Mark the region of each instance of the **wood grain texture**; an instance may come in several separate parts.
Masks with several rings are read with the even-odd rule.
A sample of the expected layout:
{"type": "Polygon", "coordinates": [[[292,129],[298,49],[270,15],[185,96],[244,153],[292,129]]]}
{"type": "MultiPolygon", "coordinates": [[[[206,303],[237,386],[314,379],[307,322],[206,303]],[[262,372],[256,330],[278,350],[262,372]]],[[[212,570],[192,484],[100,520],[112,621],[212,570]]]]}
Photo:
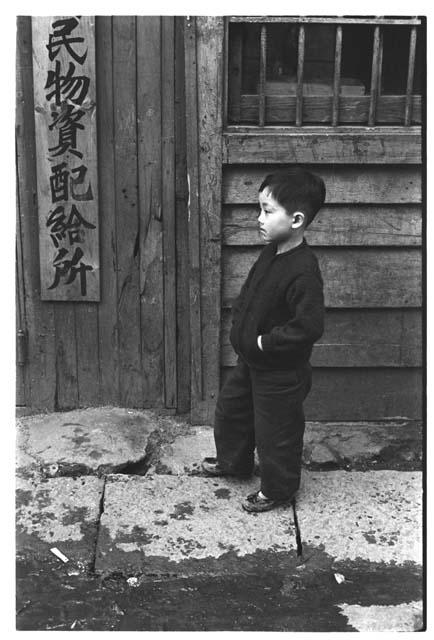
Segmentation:
{"type": "Polygon", "coordinates": [[[26,404],[25,366],[25,360],[23,356],[21,347],[23,343],[19,343],[24,339],[19,336],[25,335],[24,328],[24,320],[22,317],[22,308],[19,301],[22,296],[21,291],[20,276],[18,268],[18,259],[16,260],[15,283],[15,294],[16,298],[15,311],[15,320],[16,350],[15,356],[16,360],[15,394],[15,402],[16,406],[25,406],[26,404]]]}
{"type": "Polygon", "coordinates": [[[405,112],[404,123],[407,127],[411,122],[412,118],[413,96],[413,86],[415,66],[416,54],[417,29],[414,25],[411,29],[409,48],[408,69],[407,78],[406,95],[405,112]]]}
{"type": "Polygon", "coordinates": [[[385,25],[420,25],[422,21],[418,18],[387,18],[381,17],[371,18],[355,17],[357,18],[345,17],[336,17],[330,16],[326,17],[302,16],[270,16],[263,15],[259,16],[229,16],[228,20],[232,23],[272,23],[319,24],[357,24],[374,25],[378,24],[385,25]]]}
{"type": "MultiPolygon", "coordinates": [[[[310,363],[315,367],[333,368],[338,367],[422,367],[422,312],[417,309],[328,309],[326,313],[324,334],[314,346],[310,363]]],[[[234,366],[237,358],[229,339],[229,335],[232,319],[230,309],[224,309],[222,316],[222,339],[221,362],[222,366],[234,366]]]]}
{"type": "Polygon", "coordinates": [[[141,330],[139,296],[139,242],[140,238],[139,229],[137,168],[136,91],[136,25],[134,16],[114,16],[113,21],[113,101],[114,113],[116,229],[118,296],[117,304],[118,310],[120,387],[120,406],[143,407],[143,393],[141,355],[141,330]]]}
{"type": "Polygon", "coordinates": [[[27,323],[27,363],[25,370],[26,402],[34,411],[51,411],[55,409],[55,395],[56,381],[54,315],[53,303],[40,301],[39,251],[39,228],[37,194],[33,90],[31,17],[20,15],[17,19],[16,82],[16,141],[19,212],[21,234],[25,304],[27,323]]]}
{"type": "Polygon", "coordinates": [[[380,26],[378,24],[374,30],[372,57],[371,78],[370,96],[368,116],[368,126],[373,127],[376,121],[376,115],[378,102],[379,86],[379,82],[381,82],[380,67],[380,59],[382,58],[383,38],[383,34],[380,26]]]}
{"type": "Polygon", "coordinates": [[[175,187],[176,209],[176,263],[177,275],[176,281],[177,289],[177,356],[178,360],[177,371],[177,413],[186,413],[190,411],[190,384],[191,380],[190,359],[190,350],[189,283],[188,218],[187,203],[188,195],[186,153],[186,132],[185,87],[184,81],[185,73],[184,50],[184,20],[182,16],[175,16],[175,187]]]}
{"type": "Polygon", "coordinates": [[[267,58],[267,28],[265,24],[261,24],[260,41],[260,48],[259,71],[259,91],[258,102],[259,100],[258,114],[259,126],[263,126],[265,121],[265,108],[266,104],[265,87],[266,78],[267,58]]]}
{"type": "MultiPolygon", "coordinates": [[[[165,306],[163,257],[164,217],[169,221],[172,214],[167,197],[162,202],[162,154],[163,150],[162,131],[162,66],[161,16],[137,16],[137,64],[140,71],[137,75],[137,93],[138,175],[140,210],[140,299],[143,399],[144,407],[164,406],[165,382],[165,348],[164,344],[165,316],[165,306]]],[[[166,153],[165,160],[170,162],[170,156],[166,153]]],[[[166,295],[170,298],[171,294],[169,289],[166,295]]],[[[163,147],[167,150],[167,140],[163,147]]]]}
{"type": "MultiPolygon", "coordinates": [[[[76,323],[78,402],[80,407],[98,406],[100,401],[100,364],[99,341],[99,304],[92,302],[83,302],[76,305],[74,310],[76,323]]],[[[96,54],[96,19],[95,17],[93,31],[94,38],[93,55],[95,94],[96,102],[99,108],[97,91],[96,54]]],[[[98,155],[98,146],[93,151],[97,179],[96,186],[98,186],[97,199],[99,210],[103,210],[100,206],[99,192],[98,155]]],[[[99,263],[99,288],[100,292],[99,303],[101,299],[101,248],[98,237],[99,263]]],[[[98,118],[93,111],[95,136],[98,143],[98,118]]],[[[100,222],[98,219],[98,234],[101,238],[100,222]]]]}
{"type": "Polygon", "coordinates": [[[161,20],[162,30],[162,61],[161,82],[162,104],[162,188],[164,251],[163,259],[164,269],[164,344],[165,406],[169,408],[176,408],[177,400],[176,315],[176,239],[175,216],[175,112],[174,93],[175,89],[174,38],[174,16],[162,16],[161,20]]]}
{"type": "Polygon", "coordinates": [[[301,126],[303,119],[303,104],[304,100],[303,91],[304,67],[305,47],[305,27],[300,23],[298,30],[298,46],[297,69],[297,84],[296,93],[295,116],[296,126],[301,126]]]}
{"type": "MultiPolygon", "coordinates": [[[[422,213],[421,206],[416,204],[381,205],[328,205],[323,207],[306,230],[305,236],[308,243],[313,246],[420,246],[422,242],[422,213]]],[[[259,208],[252,205],[223,205],[223,244],[228,245],[264,245],[263,241],[258,232],[258,224],[259,208]]]]}
{"type": "Polygon", "coordinates": [[[223,133],[223,162],[228,164],[255,163],[267,164],[279,162],[357,164],[375,163],[388,164],[421,164],[422,142],[420,127],[412,127],[409,131],[387,131],[383,128],[375,131],[329,132],[292,132],[273,129],[265,132],[233,133],[223,133]]]}
{"type": "Polygon", "coordinates": [[[41,296],[43,300],[99,301],[100,297],[99,280],[98,180],[97,169],[95,49],[94,16],[81,16],[78,24],[72,33],[74,37],[83,37],[85,41],[72,47],[77,54],[87,53],[82,64],[75,60],[65,47],[60,47],[54,60],[50,61],[46,46],[49,40],[49,34],[55,32],[52,23],[60,18],[50,16],[32,17],[33,60],[37,178],[39,217],[39,239],[41,286],[41,296]],[[69,272],[57,279],[57,270],[53,264],[61,250],[67,250],[65,260],[73,260],[76,250],[84,252],[80,264],[86,265],[83,282],[78,267],[72,282],[68,283],[69,272]],[[76,225],[78,220],[74,217],[69,221],[74,214],[73,205],[85,222],[80,223],[81,240],[71,240],[67,232],[55,231],[55,225],[47,229],[50,214],[56,212],[58,207],[63,208],[55,216],[65,215],[65,224],[76,225]],[[62,120],[58,121],[62,101],[66,100],[73,111],[69,119],[74,122],[77,117],[78,128],[71,144],[63,144],[62,136],[67,125],[62,120]],[[79,84],[82,78],[88,78],[89,84],[84,99],[80,98],[81,85],[67,84],[58,89],[56,80],[49,81],[58,64],[61,79],[72,71],[79,84]],[[53,192],[50,184],[56,165],[59,171],[66,171],[68,188],[66,193],[53,192]],[[83,173],[82,182],[75,186],[68,181],[80,179],[81,173],[75,174],[74,169],[83,173]]]}
{"type": "MultiPolygon", "coordinates": [[[[366,125],[369,115],[370,96],[353,97],[341,95],[339,100],[338,119],[340,124],[361,124],[366,125]]],[[[267,95],[265,114],[265,123],[296,123],[296,96],[267,95]]],[[[333,111],[333,96],[303,96],[302,123],[331,124],[333,111]]],[[[405,124],[405,117],[406,95],[384,95],[379,97],[377,103],[376,124],[405,124]]],[[[258,96],[253,94],[242,94],[240,100],[239,121],[257,123],[258,103],[258,96]]],[[[421,124],[422,118],[422,97],[418,95],[412,95],[411,124],[421,124]]],[[[229,115],[231,120],[235,121],[235,114],[230,111],[229,115]]]]}
{"type": "MultiPolygon", "coordinates": [[[[304,413],[307,421],[365,421],[397,418],[422,419],[422,371],[418,368],[380,368],[341,368],[337,369],[321,368],[313,368],[312,388],[304,403],[304,413]]],[[[222,367],[222,384],[224,384],[232,367],[222,367]]]]}
{"type": "Polygon", "coordinates": [[[26,406],[26,372],[25,368],[26,360],[26,353],[27,349],[24,348],[27,341],[26,326],[25,301],[23,261],[22,233],[20,215],[18,186],[19,182],[18,169],[18,164],[16,161],[16,202],[15,255],[15,325],[16,347],[16,371],[15,388],[16,406],[26,406]]]}
{"type": "Polygon", "coordinates": [[[335,49],[334,68],[333,91],[332,121],[332,126],[336,126],[338,124],[339,102],[340,96],[341,74],[342,50],[342,25],[337,25],[335,32],[335,49]]]}
{"type": "MultiPolygon", "coordinates": [[[[326,247],[315,250],[323,276],[325,304],[329,307],[420,307],[422,302],[421,269],[421,250],[417,248],[353,248],[344,250],[326,247]]],[[[240,249],[229,246],[223,248],[222,257],[223,280],[222,295],[222,306],[230,306],[238,294],[251,266],[259,254],[258,250],[248,247],[240,249]]]]}
{"type": "Polygon", "coordinates": [[[56,369],[55,405],[58,410],[68,410],[77,407],[79,403],[77,367],[77,339],[76,330],[75,303],[71,302],[57,302],[54,307],[55,327],[56,369]]]}
{"type": "Polygon", "coordinates": [[[100,402],[100,377],[99,354],[99,329],[98,306],[96,303],[83,303],[76,304],[74,309],[76,328],[76,344],[78,399],[79,407],[98,406],[100,402]]]}
{"type": "Polygon", "coordinates": [[[187,164],[188,204],[189,274],[190,317],[191,349],[190,353],[191,363],[191,421],[201,420],[203,410],[202,341],[202,326],[201,265],[200,261],[201,251],[200,220],[199,157],[198,159],[199,140],[198,125],[199,119],[197,83],[198,85],[196,17],[188,17],[184,22],[186,119],[186,148],[187,164]]]}
{"type": "MultiPolygon", "coordinates": [[[[309,169],[322,177],[326,186],[326,204],[335,203],[416,203],[421,202],[421,174],[419,168],[411,166],[403,166],[389,165],[385,167],[374,167],[367,165],[362,168],[349,166],[332,167],[323,165],[312,165],[309,169]]],[[[249,204],[258,202],[258,189],[265,175],[271,172],[280,165],[268,166],[265,171],[263,166],[249,165],[231,165],[225,167],[223,174],[222,194],[224,203],[242,203],[249,204]]]]}
{"type": "Polygon", "coordinates": [[[221,186],[222,160],[223,52],[224,19],[220,16],[199,16],[197,20],[197,87],[199,118],[198,140],[199,148],[200,203],[200,228],[201,246],[200,250],[201,286],[201,322],[202,344],[203,388],[202,394],[203,404],[197,420],[211,422],[214,414],[209,411],[217,395],[219,385],[220,369],[217,355],[220,351],[220,315],[221,311],[220,296],[221,266],[221,186]]]}
{"type": "Polygon", "coordinates": [[[100,393],[99,402],[103,405],[111,404],[118,405],[120,401],[119,388],[119,355],[117,298],[118,300],[117,277],[116,208],[113,94],[113,57],[112,16],[97,16],[96,21],[96,59],[98,114],[98,165],[100,190],[99,199],[101,210],[105,214],[100,226],[101,258],[101,300],[98,306],[98,325],[100,393]]]}

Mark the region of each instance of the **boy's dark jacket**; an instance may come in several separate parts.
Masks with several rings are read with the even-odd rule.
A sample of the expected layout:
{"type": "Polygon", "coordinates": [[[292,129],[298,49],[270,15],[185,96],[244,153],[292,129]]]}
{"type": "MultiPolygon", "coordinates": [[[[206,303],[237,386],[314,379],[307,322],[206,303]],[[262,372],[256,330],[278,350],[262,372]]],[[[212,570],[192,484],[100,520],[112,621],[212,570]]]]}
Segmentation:
{"type": "Polygon", "coordinates": [[[314,343],[321,337],[324,331],[324,318],[325,314],[323,288],[323,280],[316,256],[304,237],[302,243],[287,251],[276,254],[277,246],[274,241],[266,245],[251,268],[238,296],[232,305],[232,325],[230,333],[230,341],[236,353],[251,367],[262,369],[291,369],[300,367],[309,361],[314,343]],[[261,334],[263,351],[258,347],[257,338],[261,334]]]}

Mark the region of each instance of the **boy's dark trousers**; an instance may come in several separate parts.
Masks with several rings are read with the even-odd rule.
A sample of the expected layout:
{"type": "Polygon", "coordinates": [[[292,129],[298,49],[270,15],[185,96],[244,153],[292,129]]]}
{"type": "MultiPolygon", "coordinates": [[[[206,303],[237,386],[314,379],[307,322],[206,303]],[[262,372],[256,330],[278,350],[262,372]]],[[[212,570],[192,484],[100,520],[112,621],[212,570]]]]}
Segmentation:
{"type": "Polygon", "coordinates": [[[227,472],[241,475],[252,473],[254,465],[254,450],[256,445],[259,460],[261,483],[261,490],[269,499],[284,500],[292,497],[300,485],[301,462],[305,424],[303,401],[311,389],[312,381],[312,368],[309,362],[293,370],[260,370],[249,367],[239,356],[237,362],[220,390],[216,405],[214,423],[214,437],[219,465],[227,472]]]}

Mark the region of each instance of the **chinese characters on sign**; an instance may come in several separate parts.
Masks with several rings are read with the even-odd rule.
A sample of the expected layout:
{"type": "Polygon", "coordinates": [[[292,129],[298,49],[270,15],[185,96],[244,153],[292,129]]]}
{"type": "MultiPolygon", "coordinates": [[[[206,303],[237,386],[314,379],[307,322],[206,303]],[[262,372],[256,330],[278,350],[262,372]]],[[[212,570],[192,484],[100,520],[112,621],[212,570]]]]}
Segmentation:
{"type": "Polygon", "coordinates": [[[83,301],[99,301],[99,266],[96,123],[94,18],[90,16],[32,17],[34,94],[35,102],[35,135],[36,139],[41,283],[41,296],[43,300],[83,301]]]}

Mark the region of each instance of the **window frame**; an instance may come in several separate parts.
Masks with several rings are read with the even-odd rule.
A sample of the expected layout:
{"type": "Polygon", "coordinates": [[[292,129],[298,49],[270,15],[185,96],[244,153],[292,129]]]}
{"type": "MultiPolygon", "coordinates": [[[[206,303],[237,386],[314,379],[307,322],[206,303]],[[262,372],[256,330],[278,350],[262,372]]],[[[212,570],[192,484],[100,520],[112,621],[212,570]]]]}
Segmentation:
{"type": "MultiPolygon", "coordinates": [[[[360,134],[364,131],[382,134],[385,130],[420,135],[422,124],[412,124],[413,88],[415,61],[416,39],[420,36],[424,23],[421,18],[416,16],[405,18],[368,17],[314,16],[224,16],[224,67],[223,133],[259,133],[282,131],[304,133],[314,129],[320,133],[325,132],[343,134],[353,131],[360,134]],[[272,124],[265,124],[265,94],[264,90],[266,57],[266,40],[264,36],[266,32],[266,25],[274,23],[291,23],[303,26],[309,24],[333,24],[337,25],[331,122],[326,124],[322,123],[313,123],[303,124],[302,119],[303,97],[304,29],[300,30],[299,48],[300,55],[297,76],[296,109],[296,123],[272,124]],[[246,24],[258,23],[262,25],[260,52],[260,91],[258,95],[258,123],[252,124],[228,123],[229,75],[229,28],[231,23],[246,24]],[[355,123],[338,124],[340,92],[340,73],[342,42],[342,27],[347,24],[375,25],[372,60],[371,88],[369,96],[369,110],[367,124],[355,123]],[[404,124],[385,125],[375,123],[382,69],[382,26],[411,26],[406,93],[402,95],[405,101],[404,124]]],[[[423,104],[425,95],[422,91],[422,122],[423,120],[423,104]]]]}

